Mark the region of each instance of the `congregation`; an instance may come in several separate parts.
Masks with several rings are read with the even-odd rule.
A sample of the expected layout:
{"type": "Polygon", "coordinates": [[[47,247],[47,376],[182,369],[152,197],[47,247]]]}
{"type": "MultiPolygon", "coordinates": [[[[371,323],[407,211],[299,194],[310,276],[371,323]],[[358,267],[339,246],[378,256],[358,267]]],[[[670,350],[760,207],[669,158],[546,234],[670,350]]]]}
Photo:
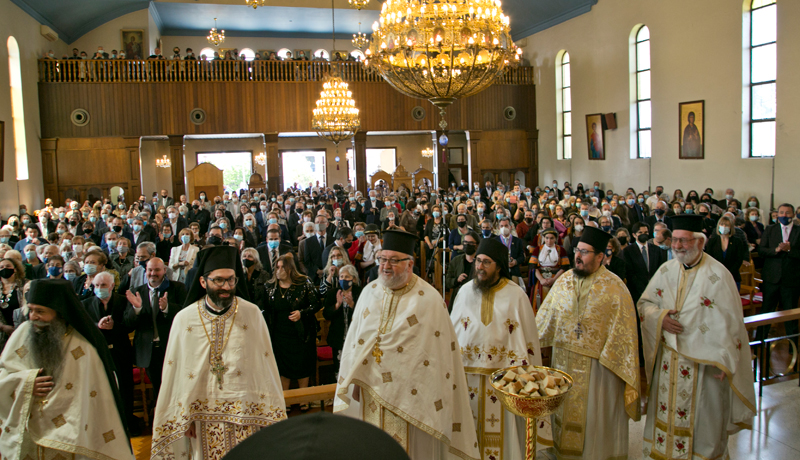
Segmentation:
{"type": "MultiPolygon", "coordinates": [[[[294,185],[282,193],[249,190],[229,191],[222,196],[170,197],[167,190],[137,200],[47,201],[41,210],[20,203],[19,212],[5,217],[0,232],[0,276],[3,288],[0,321],[0,347],[6,347],[0,364],[19,353],[20,333],[28,322],[41,326],[43,306],[52,303],[41,280],[55,280],[53,295],[77,299],[82,306],[52,308],[61,315],[81,307],[95,328],[79,332],[97,349],[103,338],[108,347],[93,364],[115,370],[122,427],[129,435],[141,433],[141,421],[133,416],[133,368],[145,369],[156,396],[153,458],[171,458],[183,449],[174,444],[179,437],[198,438],[203,458],[218,458],[259,428],[286,418],[280,390],[325,383],[315,380],[320,313],[330,324],[327,333],[338,391],[334,409],[367,420],[370,406],[383,408],[376,424],[392,435],[399,425],[407,430],[397,440],[413,458],[425,458],[438,441],[460,458],[481,458],[488,446],[497,451],[492,458],[522,458],[525,428],[486,394],[488,371],[519,364],[541,364],[540,347],[553,347],[552,364],[576,376],[576,390],[566,409],[553,421],[554,458],[593,450],[608,459],[627,454],[627,420],[642,416],[640,402],[650,398],[645,436],[646,451],[665,455],[661,436],[682,447],[687,431],[684,422],[663,414],[661,390],[678,374],[654,372],[650,395],[640,394],[639,370],[678,365],[696,374],[679,404],[688,404],[699,389],[722,392],[692,410],[718,413],[714,426],[698,428],[694,448],[710,458],[725,457],[727,434],[747,426],[754,413],[750,357],[740,309],[718,308],[718,321],[704,320],[721,339],[716,354],[736,349],[731,356],[700,356],[709,348],[692,331],[697,357],[675,342],[688,323],[707,277],[724,281],[701,292],[721,304],[737,302],[741,264],[754,264],[763,273],[763,312],[796,307],[800,299],[799,208],[784,203],[773,209],[754,196],[742,199],[730,188],[719,199],[713,189],[666,192],[662,185],[650,190],[604,190],[599,182],[528,187],[518,182],[459,182],[445,188],[391,189],[383,182],[364,192],[348,186],[294,185]],[[262,378],[258,389],[239,387],[235,391],[260,393],[268,409],[231,429],[223,422],[173,427],[183,408],[196,405],[193,390],[177,382],[178,373],[210,373],[219,390],[243,370],[262,378]],[[208,362],[190,353],[192,341],[178,333],[195,328],[212,344],[208,362]],[[422,409],[405,396],[394,402],[392,384],[414,396],[427,390],[441,398],[422,409]],[[446,372],[453,394],[438,396],[441,389],[420,389],[413,381],[439,381],[446,372]],[[506,420],[504,431],[482,423],[472,428],[473,413],[490,414],[506,420]],[[402,376],[405,359],[425,356],[424,365],[402,376]],[[447,433],[422,441],[427,426],[446,426],[447,433]],[[255,331],[245,346],[233,324],[255,331]],[[604,398],[613,410],[597,415],[591,408],[604,398]],[[261,353],[264,368],[247,369],[234,361],[247,359],[254,367],[261,353]],[[714,381],[726,378],[733,390],[710,390],[714,381]],[[496,346],[509,342],[495,358],[479,339],[496,346]],[[444,281],[434,279],[437,264],[444,267],[444,281]],[[722,370],[715,375],[700,361],[722,370]],[[197,302],[199,314],[185,314],[197,302]],[[216,432],[224,442],[215,444],[211,434],[216,432]],[[575,423],[580,437],[568,430],[575,423]]],[[[43,373],[33,391],[44,396],[53,386],[53,374],[43,373]]],[[[787,335],[796,334],[796,324],[787,323],[787,335]]]]}

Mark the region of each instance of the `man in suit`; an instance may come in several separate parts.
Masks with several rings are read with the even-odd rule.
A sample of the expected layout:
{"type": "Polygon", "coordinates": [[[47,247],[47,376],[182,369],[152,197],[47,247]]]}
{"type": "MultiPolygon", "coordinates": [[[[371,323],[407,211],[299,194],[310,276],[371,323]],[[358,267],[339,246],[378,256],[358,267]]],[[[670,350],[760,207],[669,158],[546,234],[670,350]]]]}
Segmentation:
{"type": "Polygon", "coordinates": [[[268,216],[268,205],[266,201],[261,201],[259,205],[261,209],[255,213],[256,221],[256,225],[258,229],[259,233],[262,237],[267,234],[268,221],[269,217],[268,216]]]}
{"type": "MultiPolygon", "coordinates": [[[[151,259],[155,258],[156,250],[156,246],[154,242],[144,242],[137,246],[134,258],[134,267],[129,274],[120,274],[121,278],[120,286],[126,289],[133,290],[142,285],[147,283],[147,278],[146,265],[151,259]]],[[[166,267],[167,276],[172,279],[172,268],[166,267]]]]}
{"type": "Polygon", "coordinates": [[[167,219],[165,219],[164,224],[169,224],[172,228],[172,234],[178,235],[183,229],[188,227],[189,223],[186,218],[180,215],[176,206],[170,205],[167,209],[167,219]]]}
{"type": "Polygon", "coordinates": [[[145,229],[144,221],[142,217],[137,216],[134,220],[132,225],[133,231],[131,240],[133,245],[137,247],[142,243],[147,242],[154,242],[154,241],[145,229]]]}
{"type": "Polygon", "coordinates": [[[46,246],[41,253],[42,263],[39,264],[32,267],[32,279],[43,279],[48,278],[47,262],[50,258],[54,256],[59,255],[59,246],[52,244],[46,246]]]}
{"type": "Polygon", "coordinates": [[[45,238],[50,233],[56,231],[56,222],[52,221],[50,212],[46,211],[42,211],[39,215],[39,221],[38,225],[40,234],[45,238]]]}
{"type": "Polygon", "coordinates": [[[666,202],[659,200],[656,204],[654,215],[649,216],[645,219],[645,223],[647,223],[650,228],[654,228],[657,223],[661,222],[667,225],[670,230],[672,229],[671,219],[666,216],[667,206],[666,202]]]}
{"type": "Polygon", "coordinates": [[[291,241],[293,244],[297,242],[300,235],[296,233],[297,228],[299,224],[303,222],[303,217],[302,215],[305,210],[303,203],[294,203],[294,206],[289,210],[294,211],[288,214],[287,223],[290,234],[291,241]]]}
{"type": "Polygon", "coordinates": [[[480,190],[481,196],[481,200],[485,203],[490,203],[492,194],[494,191],[491,181],[486,181],[485,183],[485,187],[481,188],[480,190]]]}
{"type": "Polygon", "coordinates": [[[281,231],[273,226],[273,228],[268,229],[266,237],[267,241],[266,244],[261,245],[256,248],[263,268],[271,277],[274,272],[274,265],[279,257],[292,252],[293,247],[289,244],[281,241],[281,231]]]}
{"type": "MultiPolygon", "coordinates": [[[[792,204],[784,203],[778,207],[778,223],[768,226],[763,233],[758,250],[759,256],[765,259],[761,274],[763,281],[761,288],[763,295],[763,304],[760,313],[769,313],[777,310],[779,306],[782,311],[797,308],[800,300],[800,228],[794,222],[795,213],[792,204]]],[[[787,335],[797,334],[798,330],[797,321],[784,322],[787,335]]],[[[757,336],[758,340],[767,337],[769,326],[758,327],[757,336]]]]}
{"type": "Polygon", "coordinates": [[[377,199],[377,195],[375,190],[369,190],[369,200],[365,201],[363,212],[366,217],[366,223],[380,225],[380,216],[381,210],[384,205],[383,201],[377,199]]]}
{"type": "Polygon", "coordinates": [[[646,220],[647,216],[642,206],[638,203],[635,195],[629,192],[626,197],[625,206],[627,213],[629,223],[628,228],[632,233],[635,233],[635,225],[640,222],[644,222],[646,220]]]}
{"type": "Polygon", "coordinates": [[[156,204],[156,207],[163,206],[167,208],[170,206],[174,205],[174,200],[173,198],[168,196],[168,193],[166,189],[162,189],[161,192],[160,197],[158,197],[158,200],[156,204]]]}
{"type": "Polygon", "coordinates": [[[126,292],[128,303],[124,315],[124,324],[130,329],[135,329],[134,344],[134,365],[145,368],[152,384],[156,401],[160,386],[164,355],[173,319],[182,308],[186,297],[186,289],[183,283],[169,280],[164,262],[158,258],[152,258],[147,263],[146,271],[147,283],[126,292]]]}
{"type": "Polygon", "coordinates": [[[114,276],[104,271],[93,277],[94,295],[82,301],[84,307],[91,318],[100,329],[109,347],[112,359],[115,365],[120,394],[124,404],[129,427],[135,431],[139,429],[133,423],[133,375],[132,371],[133,361],[133,351],[129,336],[133,329],[126,326],[124,319],[124,315],[127,305],[126,298],[122,295],[114,292],[114,276]]]}
{"type": "Polygon", "coordinates": [[[717,206],[718,206],[723,210],[727,210],[731,206],[735,206],[736,208],[741,210],[741,203],[734,198],[735,192],[732,188],[726,190],[724,198],[716,202],[717,206]]]}
{"type": "Polygon", "coordinates": [[[306,270],[307,275],[315,286],[319,284],[319,280],[323,273],[323,269],[327,261],[322,261],[322,255],[326,246],[332,242],[332,236],[327,234],[328,221],[324,215],[318,215],[315,219],[315,223],[316,235],[311,238],[306,238],[303,243],[303,264],[306,270]]]}
{"type": "Polygon", "coordinates": [[[495,238],[499,240],[505,246],[509,249],[509,253],[510,259],[508,263],[509,271],[512,280],[517,284],[522,273],[520,269],[525,260],[525,244],[523,240],[517,237],[512,235],[513,230],[513,226],[509,217],[505,214],[499,221],[498,225],[499,233],[495,238]]]}
{"type": "MultiPolygon", "coordinates": [[[[645,222],[639,222],[633,225],[633,237],[634,242],[623,249],[622,254],[627,270],[626,283],[635,306],[647,287],[650,280],[663,263],[667,262],[667,252],[650,242],[650,228],[645,222]]],[[[640,317],[636,314],[639,345],[639,355],[640,365],[644,365],[640,317]]]]}
{"type": "Polygon", "coordinates": [[[334,245],[348,251],[352,244],[354,236],[352,229],[345,227],[339,227],[334,234],[334,241],[324,248],[322,255],[322,266],[327,265],[329,254],[334,245]]]}
{"type": "Polygon", "coordinates": [[[205,207],[201,205],[199,200],[193,200],[191,208],[189,211],[189,223],[196,222],[199,224],[200,232],[201,236],[205,235],[211,221],[211,214],[205,207]]]}
{"type": "Polygon", "coordinates": [[[132,241],[133,240],[133,236],[131,232],[124,230],[125,221],[120,217],[113,217],[111,231],[105,233],[102,237],[101,248],[106,252],[108,252],[109,248],[108,242],[110,233],[115,233],[119,237],[123,237],[127,238],[132,241]]]}

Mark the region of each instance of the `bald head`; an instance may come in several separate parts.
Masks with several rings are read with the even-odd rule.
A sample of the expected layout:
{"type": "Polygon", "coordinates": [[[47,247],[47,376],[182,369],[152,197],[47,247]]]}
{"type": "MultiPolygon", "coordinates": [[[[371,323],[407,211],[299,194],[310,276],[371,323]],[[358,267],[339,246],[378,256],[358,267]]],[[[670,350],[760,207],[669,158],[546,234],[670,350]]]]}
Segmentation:
{"type": "Polygon", "coordinates": [[[155,288],[161,285],[166,274],[166,268],[163,260],[157,257],[153,257],[147,262],[146,269],[146,274],[150,287],[155,288]]]}

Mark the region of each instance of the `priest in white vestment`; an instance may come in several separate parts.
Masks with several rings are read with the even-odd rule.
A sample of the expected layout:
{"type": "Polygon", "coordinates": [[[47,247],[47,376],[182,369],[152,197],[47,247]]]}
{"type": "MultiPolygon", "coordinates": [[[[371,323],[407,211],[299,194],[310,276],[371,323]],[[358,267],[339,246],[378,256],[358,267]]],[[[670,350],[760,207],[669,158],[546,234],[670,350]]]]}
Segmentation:
{"type": "Polygon", "coordinates": [[[602,263],[610,235],[596,228],[587,226],[575,251],[575,268],[562,275],[551,290],[536,317],[541,347],[553,346],[551,366],[572,375],[574,384],[562,406],[551,416],[553,444],[545,453],[549,458],[564,459],[593,459],[602,460],[628,458],[628,431],[629,419],[640,420],[638,337],[634,305],[626,286],[621,279],[606,269],[602,263]]]}
{"type": "Polygon", "coordinates": [[[31,321],[26,321],[12,334],[0,358],[0,455],[3,459],[48,460],[56,459],[133,460],[133,455],[124,424],[124,409],[118,390],[113,362],[105,339],[76,296],[71,284],[64,280],[33,280],[28,296],[31,321]]]}
{"type": "Polygon", "coordinates": [[[196,279],[187,296],[186,305],[175,317],[170,333],[163,371],[163,381],[155,411],[151,459],[184,458],[219,460],[239,443],[260,429],[286,418],[285,404],[268,329],[258,307],[236,295],[236,285],[245,282],[236,247],[219,246],[201,251],[196,279]]]}
{"type": "Polygon", "coordinates": [[[702,251],[705,243],[701,216],[687,215],[673,218],[672,251],[676,258],[662,265],[638,302],[650,396],[644,433],[644,457],[658,459],[728,459],[728,436],[744,428],[751,429],[756,410],[749,340],[744,324],[739,293],[733,278],[726,267],[702,251]]]}
{"type": "Polygon", "coordinates": [[[414,247],[418,244],[416,236],[400,231],[388,231],[384,233],[383,249],[379,258],[379,279],[365,286],[359,298],[343,349],[334,411],[372,423],[388,433],[416,460],[433,460],[453,458],[476,459],[480,457],[458,342],[441,295],[432,286],[413,274],[414,247]]]}
{"type": "Polygon", "coordinates": [[[509,281],[508,259],[509,249],[497,239],[489,238],[482,240],[475,255],[473,279],[461,288],[454,302],[451,318],[459,343],[466,374],[471,408],[482,458],[486,460],[515,460],[524,458],[526,451],[526,441],[525,418],[513,414],[505,409],[495,395],[490,380],[490,375],[498,369],[523,365],[541,365],[538,333],[532,307],[524,290],[518,285],[509,281]]]}

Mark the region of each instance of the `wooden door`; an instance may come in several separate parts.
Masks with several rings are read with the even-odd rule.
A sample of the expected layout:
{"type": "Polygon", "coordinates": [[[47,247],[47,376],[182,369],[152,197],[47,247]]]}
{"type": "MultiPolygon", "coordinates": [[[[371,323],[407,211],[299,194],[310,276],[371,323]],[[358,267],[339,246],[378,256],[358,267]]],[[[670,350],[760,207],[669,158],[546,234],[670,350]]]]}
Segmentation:
{"type": "Polygon", "coordinates": [[[211,163],[202,163],[186,173],[188,189],[189,194],[187,198],[191,200],[196,199],[201,191],[206,193],[207,198],[212,199],[217,196],[222,196],[224,192],[223,171],[219,169],[211,163]]]}

